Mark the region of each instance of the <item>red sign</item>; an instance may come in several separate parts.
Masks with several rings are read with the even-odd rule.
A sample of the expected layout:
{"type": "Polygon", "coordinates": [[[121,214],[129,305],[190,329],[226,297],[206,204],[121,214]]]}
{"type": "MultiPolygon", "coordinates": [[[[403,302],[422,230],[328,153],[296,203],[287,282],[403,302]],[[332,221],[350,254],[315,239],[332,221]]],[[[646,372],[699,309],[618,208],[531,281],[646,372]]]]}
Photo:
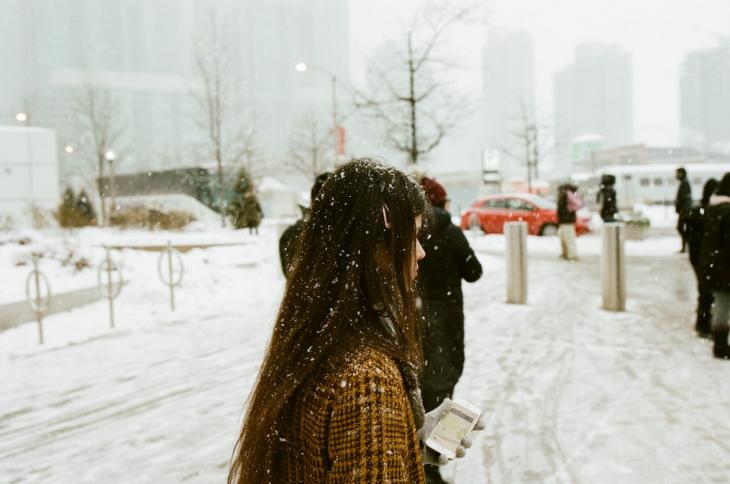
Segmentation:
{"type": "Polygon", "coordinates": [[[337,126],[337,156],[343,156],[346,150],[346,146],[345,129],[341,126],[337,126]]]}

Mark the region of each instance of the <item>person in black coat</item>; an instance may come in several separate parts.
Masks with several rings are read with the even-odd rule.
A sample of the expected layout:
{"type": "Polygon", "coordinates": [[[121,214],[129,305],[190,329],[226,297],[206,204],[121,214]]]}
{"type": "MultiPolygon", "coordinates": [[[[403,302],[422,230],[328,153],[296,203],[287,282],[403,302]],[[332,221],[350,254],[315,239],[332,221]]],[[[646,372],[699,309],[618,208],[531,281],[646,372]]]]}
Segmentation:
{"type": "Polygon", "coordinates": [[[567,260],[578,260],[575,225],[577,218],[576,212],[578,207],[570,205],[570,197],[577,197],[577,187],[569,183],[558,186],[557,209],[558,222],[559,224],[558,233],[561,245],[561,258],[567,260]]]}
{"type": "Polygon", "coordinates": [[[604,222],[614,222],[617,212],[616,192],[614,188],[615,182],[615,175],[605,174],[602,176],[600,189],[597,195],[596,201],[601,204],[600,215],[604,222]]]}
{"type": "Polygon", "coordinates": [[[701,274],[707,281],[713,292],[714,302],[712,321],[712,328],[714,344],[713,353],[716,358],[730,359],[730,349],[728,342],[730,307],[730,173],[726,173],[722,179],[715,194],[710,197],[709,204],[705,214],[704,225],[704,235],[700,256],[701,274]]]}
{"type": "MultiPolygon", "coordinates": [[[[422,244],[427,256],[419,262],[419,281],[424,319],[423,350],[425,363],[421,380],[421,390],[424,407],[427,412],[437,407],[446,398],[452,398],[454,388],[462,373],[464,365],[464,320],[461,281],[474,282],[482,276],[482,267],[461,229],[452,223],[448,207],[447,193],[443,186],[434,179],[423,177],[420,183],[432,207],[432,214],[422,244]]],[[[438,468],[433,466],[426,466],[427,483],[442,483],[438,468]]]]}
{"type": "MultiPolygon", "coordinates": [[[[285,277],[288,273],[293,261],[294,256],[296,252],[298,239],[304,227],[305,222],[308,215],[308,210],[302,207],[302,217],[296,221],[293,225],[289,226],[282,234],[279,241],[279,252],[282,271],[285,277]]],[[[310,199],[314,200],[322,187],[331,174],[330,172],[325,172],[316,177],[310,192],[310,199]]]]}
{"type": "Polygon", "coordinates": [[[424,405],[427,411],[437,407],[444,398],[452,396],[453,389],[461,374],[464,362],[464,331],[463,300],[461,281],[475,282],[481,277],[482,268],[461,229],[452,223],[447,207],[448,200],[446,191],[436,180],[424,177],[421,184],[433,208],[428,235],[423,238],[422,244],[427,255],[419,264],[419,281],[426,323],[424,343],[424,354],[427,364],[424,370],[422,390],[424,405]]]}
{"type": "Polygon", "coordinates": [[[685,226],[686,238],[689,250],[689,258],[695,273],[697,280],[698,297],[695,330],[700,337],[711,338],[711,309],[713,301],[712,289],[706,279],[700,275],[700,255],[704,233],[704,219],[710,198],[716,190],[719,184],[717,180],[712,178],[705,183],[700,204],[692,208],[687,215],[685,226]]]}
{"type": "Polygon", "coordinates": [[[675,211],[678,216],[677,229],[682,240],[682,245],[680,253],[685,253],[687,249],[685,223],[686,225],[686,218],[692,207],[692,198],[691,187],[687,179],[687,173],[685,169],[681,167],[676,170],[676,178],[679,182],[677,193],[675,199],[675,211]]]}

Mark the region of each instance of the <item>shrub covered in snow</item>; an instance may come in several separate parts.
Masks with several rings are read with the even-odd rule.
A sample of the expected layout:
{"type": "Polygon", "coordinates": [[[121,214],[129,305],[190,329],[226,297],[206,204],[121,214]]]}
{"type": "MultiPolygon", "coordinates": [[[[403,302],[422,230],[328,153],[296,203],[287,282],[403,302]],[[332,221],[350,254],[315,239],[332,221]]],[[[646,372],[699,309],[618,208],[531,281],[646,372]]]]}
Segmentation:
{"type": "Polygon", "coordinates": [[[66,188],[63,195],[62,199],[56,212],[55,217],[61,227],[70,228],[96,225],[97,221],[95,211],[86,192],[82,190],[77,197],[71,188],[66,188]]]}
{"type": "Polygon", "coordinates": [[[156,229],[167,230],[180,230],[186,226],[195,219],[192,214],[182,211],[171,210],[169,211],[163,211],[142,206],[132,206],[116,210],[110,217],[110,225],[125,228],[144,228],[152,230],[156,229]]]}

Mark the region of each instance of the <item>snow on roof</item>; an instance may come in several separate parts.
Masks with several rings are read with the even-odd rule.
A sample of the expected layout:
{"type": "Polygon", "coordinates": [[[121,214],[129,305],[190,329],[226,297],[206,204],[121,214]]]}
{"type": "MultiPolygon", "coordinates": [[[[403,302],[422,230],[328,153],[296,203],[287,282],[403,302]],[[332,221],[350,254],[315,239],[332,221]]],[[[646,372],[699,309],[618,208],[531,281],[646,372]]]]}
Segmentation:
{"type": "Polygon", "coordinates": [[[257,186],[259,192],[280,192],[289,191],[289,188],[285,184],[278,180],[269,176],[265,176],[257,186]]]}
{"type": "Polygon", "coordinates": [[[578,137],[573,138],[572,142],[575,143],[585,142],[602,141],[603,139],[602,135],[590,133],[589,134],[585,134],[577,136],[578,137]]]}

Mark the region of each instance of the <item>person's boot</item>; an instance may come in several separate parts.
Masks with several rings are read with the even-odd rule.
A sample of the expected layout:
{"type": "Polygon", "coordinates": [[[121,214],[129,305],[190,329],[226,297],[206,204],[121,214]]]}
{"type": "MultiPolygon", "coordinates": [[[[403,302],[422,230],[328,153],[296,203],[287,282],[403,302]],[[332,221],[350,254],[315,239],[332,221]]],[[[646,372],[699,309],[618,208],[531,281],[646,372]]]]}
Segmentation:
{"type": "Polygon", "coordinates": [[[728,328],[724,328],[720,329],[715,329],[713,332],[714,345],[713,348],[713,357],[720,359],[730,359],[730,347],[728,344],[728,336],[729,332],[730,332],[728,328]]]}
{"type": "Polygon", "coordinates": [[[701,338],[712,340],[713,336],[710,326],[710,320],[704,315],[698,315],[696,323],[694,328],[697,335],[701,338]]]}

